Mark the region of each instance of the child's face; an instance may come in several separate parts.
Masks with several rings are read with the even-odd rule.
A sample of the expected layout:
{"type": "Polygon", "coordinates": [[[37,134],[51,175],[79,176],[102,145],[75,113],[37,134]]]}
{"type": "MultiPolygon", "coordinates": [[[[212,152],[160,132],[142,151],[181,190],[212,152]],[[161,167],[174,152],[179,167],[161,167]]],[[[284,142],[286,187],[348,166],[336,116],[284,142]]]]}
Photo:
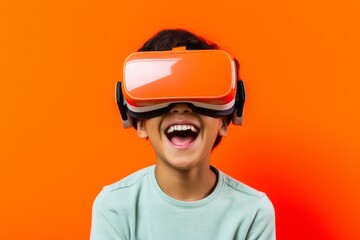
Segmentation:
{"type": "Polygon", "coordinates": [[[218,135],[223,136],[227,136],[227,125],[224,118],[215,118],[195,113],[186,104],[177,104],[172,108],[168,114],[146,120],[138,121],[137,129],[139,137],[149,139],[156,153],[158,163],[166,163],[178,169],[188,169],[199,164],[209,164],[211,151],[215,140],[218,135]]]}

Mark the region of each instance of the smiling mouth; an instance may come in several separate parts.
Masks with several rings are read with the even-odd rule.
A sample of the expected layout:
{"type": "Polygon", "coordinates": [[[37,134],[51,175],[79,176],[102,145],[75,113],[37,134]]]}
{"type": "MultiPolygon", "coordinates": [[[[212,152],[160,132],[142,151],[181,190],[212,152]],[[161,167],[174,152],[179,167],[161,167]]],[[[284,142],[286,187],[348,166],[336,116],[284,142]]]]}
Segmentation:
{"type": "Polygon", "coordinates": [[[165,131],[166,136],[173,145],[181,147],[185,147],[192,143],[198,136],[199,134],[199,130],[196,126],[188,124],[175,124],[177,125],[172,125],[168,127],[165,131]]]}

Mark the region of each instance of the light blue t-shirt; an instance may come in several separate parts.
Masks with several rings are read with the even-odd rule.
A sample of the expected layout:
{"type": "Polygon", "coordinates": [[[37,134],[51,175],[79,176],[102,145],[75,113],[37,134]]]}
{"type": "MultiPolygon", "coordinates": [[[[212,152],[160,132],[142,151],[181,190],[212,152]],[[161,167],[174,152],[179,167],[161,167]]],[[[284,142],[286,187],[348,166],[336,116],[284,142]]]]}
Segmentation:
{"type": "Polygon", "coordinates": [[[163,192],[157,183],[155,176],[155,167],[153,166],[141,170],[111,185],[104,187],[96,199],[93,206],[91,233],[90,240],[246,240],[275,240],[275,215],[273,205],[265,194],[254,189],[232,178],[218,170],[218,181],[216,187],[210,195],[198,201],[190,202],[179,201],[170,197],[163,192]]]}

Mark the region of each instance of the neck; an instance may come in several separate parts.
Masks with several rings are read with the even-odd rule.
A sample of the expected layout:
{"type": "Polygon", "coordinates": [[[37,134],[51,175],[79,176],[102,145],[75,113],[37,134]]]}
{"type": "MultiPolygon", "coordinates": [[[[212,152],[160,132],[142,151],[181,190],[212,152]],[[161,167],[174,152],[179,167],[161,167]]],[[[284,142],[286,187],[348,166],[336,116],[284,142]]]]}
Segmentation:
{"type": "Polygon", "coordinates": [[[155,171],[156,179],[160,187],[164,193],[173,198],[178,200],[185,201],[196,201],[204,198],[208,196],[214,189],[216,185],[217,181],[217,174],[210,169],[210,166],[205,166],[196,168],[186,169],[176,169],[172,168],[164,169],[166,167],[161,165],[157,165],[155,171]]]}

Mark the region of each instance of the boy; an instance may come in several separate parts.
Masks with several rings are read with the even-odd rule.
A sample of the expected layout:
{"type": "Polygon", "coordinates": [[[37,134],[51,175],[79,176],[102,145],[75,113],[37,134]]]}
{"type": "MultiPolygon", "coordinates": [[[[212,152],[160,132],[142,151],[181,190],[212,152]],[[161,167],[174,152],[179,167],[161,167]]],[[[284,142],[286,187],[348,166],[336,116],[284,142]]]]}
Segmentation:
{"type": "MultiPolygon", "coordinates": [[[[273,206],[265,194],[253,189],[230,177],[210,165],[210,156],[213,149],[228,132],[228,125],[232,118],[234,123],[240,126],[244,96],[241,80],[237,82],[236,96],[227,93],[229,101],[224,104],[219,104],[220,100],[216,94],[197,97],[181,94],[193,91],[193,87],[183,90],[178,90],[182,85],[175,84],[193,84],[186,82],[190,70],[206,75],[209,68],[217,68],[218,65],[211,67],[212,60],[208,64],[194,67],[191,61],[197,56],[205,62],[211,58],[225,64],[232,63],[234,73],[229,74],[229,81],[237,77],[238,64],[235,59],[221,60],[215,53],[226,55],[219,51],[217,46],[190,32],[178,29],[161,31],[143,45],[135,59],[125,70],[124,77],[131,79],[135,74],[139,80],[154,75],[153,69],[159,64],[168,70],[153,87],[147,88],[146,84],[154,84],[150,80],[145,84],[126,82],[118,85],[117,98],[124,126],[135,128],[139,137],[150,141],[156,155],[156,166],[147,167],[103,189],[94,201],[91,232],[91,240],[125,239],[130,240],[211,240],[250,239],[270,240],[275,239],[275,220],[273,206]],[[175,54],[176,47],[186,47],[185,51],[180,51],[176,58],[160,57],[166,54],[175,54]],[[149,93],[154,99],[148,102],[139,100],[135,95],[141,96],[149,93]],[[133,64],[142,61],[147,68],[141,70],[133,64]],[[160,90],[164,83],[168,87],[164,90],[160,90]],[[142,89],[148,90],[141,93],[136,92],[142,89]],[[131,74],[131,67],[136,68],[131,74]],[[168,98],[163,96],[170,92],[168,98]],[[155,55],[146,57],[148,53],[155,55]],[[135,84],[132,90],[130,84],[135,84]],[[179,58],[182,62],[176,62],[179,58]]],[[[221,67],[211,74],[224,71],[221,67]]],[[[213,91],[204,87],[203,92],[213,91]]],[[[208,79],[200,79],[204,85],[208,79]]],[[[222,84],[219,79],[218,86],[222,84]]]]}

